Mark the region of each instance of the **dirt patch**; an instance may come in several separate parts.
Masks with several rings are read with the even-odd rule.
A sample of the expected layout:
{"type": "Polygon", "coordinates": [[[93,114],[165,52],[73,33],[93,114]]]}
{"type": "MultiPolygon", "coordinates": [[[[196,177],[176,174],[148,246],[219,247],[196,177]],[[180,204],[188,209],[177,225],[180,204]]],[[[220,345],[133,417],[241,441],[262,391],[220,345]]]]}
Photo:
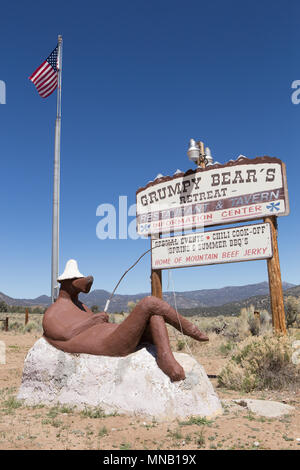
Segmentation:
{"type": "MultiPolygon", "coordinates": [[[[194,341],[189,341],[189,348],[194,356],[204,367],[221,399],[234,399],[251,398],[279,401],[294,406],[296,411],[291,415],[271,419],[260,417],[244,409],[240,410],[224,405],[224,414],[211,420],[203,419],[195,419],[165,423],[159,423],[149,420],[123,416],[111,416],[103,417],[101,413],[94,413],[95,417],[88,413],[84,414],[67,408],[27,407],[23,406],[15,399],[21,382],[24,360],[29,349],[40,336],[40,333],[17,333],[0,331],[0,339],[6,343],[6,365],[0,365],[0,449],[97,449],[110,450],[129,449],[164,450],[227,449],[300,449],[300,425],[300,393],[295,391],[264,391],[242,394],[217,387],[217,375],[228,359],[220,353],[221,339],[215,334],[210,335],[210,343],[200,345],[194,341]]],[[[172,345],[175,350],[179,336],[171,332],[172,345]]]]}

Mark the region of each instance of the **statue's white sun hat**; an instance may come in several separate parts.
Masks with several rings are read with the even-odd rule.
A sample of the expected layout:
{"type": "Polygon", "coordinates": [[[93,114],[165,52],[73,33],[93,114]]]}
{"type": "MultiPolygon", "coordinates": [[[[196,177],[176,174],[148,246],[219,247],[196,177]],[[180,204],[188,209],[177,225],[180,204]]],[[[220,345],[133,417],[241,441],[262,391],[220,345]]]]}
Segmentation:
{"type": "Polygon", "coordinates": [[[77,261],[73,259],[70,259],[66,264],[64,272],[57,278],[57,281],[61,281],[70,279],[81,278],[86,277],[82,274],[81,274],[78,268],[77,261]]]}

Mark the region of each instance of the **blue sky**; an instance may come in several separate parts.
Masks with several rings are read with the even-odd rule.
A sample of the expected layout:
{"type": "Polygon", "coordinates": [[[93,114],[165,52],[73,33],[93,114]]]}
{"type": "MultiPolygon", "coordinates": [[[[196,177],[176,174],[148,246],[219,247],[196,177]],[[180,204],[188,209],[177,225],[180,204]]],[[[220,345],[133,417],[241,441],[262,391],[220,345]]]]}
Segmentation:
{"type": "MultiPolygon", "coordinates": [[[[6,83],[7,103],[0,106],[0,142],[1,164],[0,206],[1,214],[0,247],[0,291],[10,296],[30,298],[43,294],[50,294],[52,184],[56,93],[42,101],[28,77],[56,46],[58,33],[64,38],[61,173],[61,227],[60,272],[69,258],[77,258],[81,272],[95,275],[94,288],[112,290],[121,275],[149,245],[149,240],[100,240],[96,237],[97,207],[103,203],[118,204],[118,195],[128,195],[128,205],[135,203],[135,191],[160,173],[171,174],[178,168],[186,170],[194,165],[185,156],[190,137],[203,140],[211,149],[215,159],[223,163],[242,154],[251,158],[260,155],[276,156],[286,162],[291,211],[290,216],[279,218],[279,248],[283,280],[299,285],[299,191],[300,157],[299,152],[300,106],[291,102],[291,83],[300,78],[299,43],[299,1],[215,1],[190,0],[88,1],[60,1],[56,9],[42,8],[41,2],[7,2],[1,5],[0,24],[1,52],[0,80],[6,83]]],[[[257,261],[177,270],[173,270],[175,289],[179,291],[247,284],[267,280],[266,261],[257,261]]],[[[150,258],[148,254],[120,285],[119,294],[150,291],[150,258]]],[[[164,290],[169,277],[164,272],[164,290]]]]}

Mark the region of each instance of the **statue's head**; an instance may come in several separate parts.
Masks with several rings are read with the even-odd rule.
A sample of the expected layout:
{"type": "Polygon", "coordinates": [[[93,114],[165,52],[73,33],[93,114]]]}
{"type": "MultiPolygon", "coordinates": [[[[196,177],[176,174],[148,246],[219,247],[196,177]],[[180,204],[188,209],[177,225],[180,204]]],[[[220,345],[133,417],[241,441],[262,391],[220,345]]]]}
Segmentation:
{"type": "Polygon", "coordinates": [[[76,260],[70,259],[66,264],[65,270],[64,270],[63,274],[59,276],[57,280],[61,285],[61,287],[65,290],[71,295],[76,295],[80,293],[80,292],[87,293],[89,292],[93,283],[93,276],[85,276],[79,272],[78,267],[76,260]]]}

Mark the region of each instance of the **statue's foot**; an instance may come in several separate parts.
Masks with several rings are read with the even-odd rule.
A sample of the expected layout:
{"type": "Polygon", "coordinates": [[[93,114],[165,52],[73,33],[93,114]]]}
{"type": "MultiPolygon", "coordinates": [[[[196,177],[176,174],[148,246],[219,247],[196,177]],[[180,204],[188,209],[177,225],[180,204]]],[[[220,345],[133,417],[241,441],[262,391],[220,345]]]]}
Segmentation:
{"type": "Polygon", "coordinates": [[[172,382],[177,381],[184,380],[185,378],[185,374],[184,370],[181,365],[177,362],[173,356],[174,355],[161,355],[163,356],[158,355],[157,358],[157,363],[160,368],[165,374],[169,376],[169,377],[172,382]]]}
{"type": "Polygon", "coordinates": [[[202,333],[199,329],[198,339],[197,337],[198,341],[202,341],[205,342],[209,341],[208,335],[207,337],[203,332],[202,333]]]}
{"type": "Polygon", "coordinates": [[[209,341],[209,338],[204,333],[200,331],[198,327],[195,326],[197,325],[193,325],[193,327],[190,336],[194,339],[200,342],[205,342],[209,341]]]}

